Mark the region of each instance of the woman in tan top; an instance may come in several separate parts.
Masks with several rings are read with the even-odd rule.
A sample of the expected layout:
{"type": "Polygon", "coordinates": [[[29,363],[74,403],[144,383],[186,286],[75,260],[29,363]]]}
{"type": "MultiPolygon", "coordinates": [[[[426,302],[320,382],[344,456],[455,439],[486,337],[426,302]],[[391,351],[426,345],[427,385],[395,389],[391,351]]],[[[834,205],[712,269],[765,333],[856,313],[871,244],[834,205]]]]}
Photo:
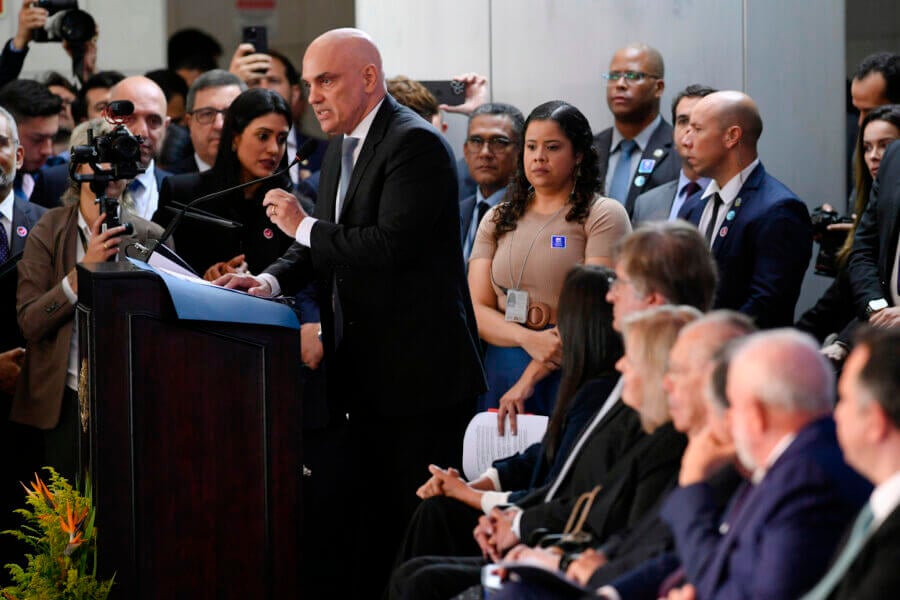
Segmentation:
{"type": "Polygon", "coordinates": [[[515,432],[515,414],[525,412],[551,414],[559,382],[560,341],[555,327],[558,299],[567,272],[578,263],[612,266],[613,246],[632,229],[624,206],[612,199],[600,197],[597,158],[588,121],[576,107],[561,101],[552,101],[536,107],[526,120],[523,150],[505,199],[481,222],[469,262],[468,279],[480,336],[486,342],[485,363],[490,390],[479,399],[479,409],[500,408],[498,418],[501,434],[506,413],[511,416],[511,426],[515,432]]]}

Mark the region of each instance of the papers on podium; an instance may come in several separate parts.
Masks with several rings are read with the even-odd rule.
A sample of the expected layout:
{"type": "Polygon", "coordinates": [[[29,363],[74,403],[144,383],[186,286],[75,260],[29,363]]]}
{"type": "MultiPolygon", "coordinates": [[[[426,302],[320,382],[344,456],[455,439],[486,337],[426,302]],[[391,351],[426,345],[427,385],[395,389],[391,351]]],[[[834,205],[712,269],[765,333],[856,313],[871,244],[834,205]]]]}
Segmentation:
{"type": "Polygon", "coordinates": [[[163,256],[154,253],[149,264],[131,258],[127,259],[136,267],[156,273],[162,279],[168,290],[179,319],[241,323],[283,327],[299,330],[300,326],[296,314],[289,306],[272,300],[253,296],[241,291],[228,289],[214,285],[194,275],[163,256]]]}
{"type": "Polygon", "coordinates": [[[480,476],[496,460],[507,457],[522,451],[532,444],[540,442],[547,428],[548,417],[539,415],[517,415],[518,435],[514,436],[510,433],[508,418],[504,429],[505,433],[502,437],[497,432],[497,412],[483,412],[475,415],[468,425],[464,436],[463,447],[463,470],[466,478],[470,481],[480,476]]]}

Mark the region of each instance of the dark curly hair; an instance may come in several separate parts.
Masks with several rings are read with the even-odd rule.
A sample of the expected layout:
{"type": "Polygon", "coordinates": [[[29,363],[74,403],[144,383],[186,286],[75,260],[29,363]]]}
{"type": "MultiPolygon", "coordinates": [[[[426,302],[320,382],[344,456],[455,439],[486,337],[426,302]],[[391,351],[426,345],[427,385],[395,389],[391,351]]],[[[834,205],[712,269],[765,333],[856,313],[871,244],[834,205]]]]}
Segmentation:
{"type": "MultiPolygon", "coordinates": [[[[552,120],[558,124],[573,147],[573,153],[582,153],[582,161],[577,169],[575,185],[570,197],[571,208],[566,216],[566,220],[584,223],[588,215],[595,196],[600,190],[600,183],[597,151],[593,146],[592,130],[586,117],[574,106],[564,101],[554,100],[540,105],[531,112],[525,122],[524,129],[525,133],[532,121],[552,120]]],[[[524,162],[525,143],[520,150],[515,174],[512,179],[504,202],[498,205],[493,219],[496,226],[495,235],[497,237],[516,229],[518,220],[524,215],[532,198],[533,190],[525,175],[524,162]]]]}

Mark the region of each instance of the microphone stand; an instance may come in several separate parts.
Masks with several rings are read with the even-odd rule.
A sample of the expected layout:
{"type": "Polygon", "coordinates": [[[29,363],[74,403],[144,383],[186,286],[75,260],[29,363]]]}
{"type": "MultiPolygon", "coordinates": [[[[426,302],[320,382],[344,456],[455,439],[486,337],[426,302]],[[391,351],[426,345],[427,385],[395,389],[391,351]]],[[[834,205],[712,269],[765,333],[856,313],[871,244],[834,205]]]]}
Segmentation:
{"type": "Polygon", "coordinates": [[[189,209],[195,206],[220,197],[235,191],[280,177],[289,171],[292,167],[308,158],[315,150],[317,143],[313,140],[308,140],[298,151],[294,159],[287,167],[268,176],[256,179],[197,198],[184,205],[176,214],[165,230],[163,234],[151,248],[140,251],[141,259],[148,263],[150,258],[157,248],[170,238],[179,223],[189,209]]]}

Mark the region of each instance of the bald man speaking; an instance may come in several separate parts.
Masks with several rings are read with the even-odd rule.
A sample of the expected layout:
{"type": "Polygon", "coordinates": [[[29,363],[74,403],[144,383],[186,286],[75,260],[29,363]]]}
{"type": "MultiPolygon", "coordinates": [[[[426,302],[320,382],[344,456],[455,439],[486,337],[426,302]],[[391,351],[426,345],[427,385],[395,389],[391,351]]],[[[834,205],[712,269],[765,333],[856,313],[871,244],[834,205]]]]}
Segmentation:
{"type": "Polygon", "coordinates": [[[694,223],[705,237],[716,260],[719,274],[714,307],[738,310],[753,318],[761,329],[791,325],[802,282],[812,252],[812,230],[807,207],[787,187],[768,173],[758,158],[757,143],[762,133],[763,123],[755,102],[748,95],[735,91],[712,93],[698,101],[691,112],[689,125],[682,135],[684,158],[697,173],[712,180],[699,199],[693,199],[684,205],[678,216],[694,223]]]}
{"type": "MultiPolygon", "coordinates": [[[[303,59],[303,83],[322,130],[333,137],[324,158],[316,214],[307,216],[293,196],[281,190],[271,190],[263,200],[272,222],[297,240],[284,256],[257,277],[226,275],[216,283],[260,295],[292,294],[311,280],[317,280],[326,360],[328,398],[339,420],[348,413],[349,470],[343,478],[352,499],[352,527],[365,542],[377,542],[377,553],[366,552],[365,562],[378,574],[370,589],[386,583],[392,558],[417,499],[415,492],[430,463],[459,464],[464,426],[474,410],[474,398],[486,388],[477,346],[477,333],[462,262],[455,164],[449,145],[431,125],[387,95],[379,50],[369,35],[353,28],[327,31],[311,43],[303,59]]],[[[357,597],[377,597],[362,591],[357,597]]]]}

